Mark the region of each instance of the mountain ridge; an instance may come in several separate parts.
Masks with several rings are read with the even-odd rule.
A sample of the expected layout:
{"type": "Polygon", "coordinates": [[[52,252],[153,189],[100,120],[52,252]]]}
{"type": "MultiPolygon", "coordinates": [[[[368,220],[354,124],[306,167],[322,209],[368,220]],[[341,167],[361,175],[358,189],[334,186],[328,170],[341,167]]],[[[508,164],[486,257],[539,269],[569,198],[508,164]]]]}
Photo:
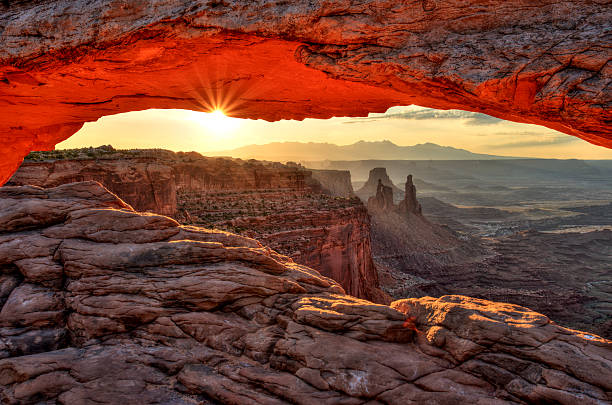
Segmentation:
{"type": "Polygon", "coordinates": [[[346,160],[388,159],[393,160],[479,160],[502,159],[524,159],[526,158],[475,153],[465,149],[461,149],[448,146],[444,146],[429,142],[407,146],[400,146],[388,140],[378,141],[367,141],[361,140],[345,146],[326,142],[299,142],[295,141],[283,142],[272,142],[265,144],[253,144],[227,150],[206,152],[207,155],[222,156],[231,156],[236,158],[282,161],[346,160]]]}

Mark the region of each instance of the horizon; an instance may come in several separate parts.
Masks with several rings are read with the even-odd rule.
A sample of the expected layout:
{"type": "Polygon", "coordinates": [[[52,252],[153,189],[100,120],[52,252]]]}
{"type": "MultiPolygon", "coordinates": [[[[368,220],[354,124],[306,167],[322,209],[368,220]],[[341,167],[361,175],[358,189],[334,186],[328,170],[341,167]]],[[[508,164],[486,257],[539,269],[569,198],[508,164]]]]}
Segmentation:
{"type": "MultiPolygon", "coordinates": [[[[418,159],[410,158],[406,159],[390,158],[359,158],[350,160],[342,159],[323,159],[318,161],[390,161],[414,161],[425,160],[448,161],[470,161],[507,160],[571,160],[594,161],[612,161],[612,158],[595,159],[585,158],[557,158],[535,157],[493,155],[488,159],[470,158],[460,159],[442,159],[428,158],[418,159]]],[[[383,143],[388,142],[398,147],[413,147],[427,145],[431,145],[442,148],[450,148],[461,151],[464,151],[478,155],[469,150],[445,145],[441,145],[430,142],[421,143],[412,145],[398,145],[388,140],[376,141],[369,141],[359,140],[353,143],[345,145],[340,145],[327,142],[311,142],[289,141],[277,141],[264,144],[253,144],[247,145],[231,150],[214,152],[229,152],[243,148],[254,146],[267,146],[273,144],[307,144],[328,145],[340,147],[347,146],[351,146],[360,143],[383,143]]],[[[241,158],[228,155],[214,154],[208,154],[204,152],[189,150],[173,150],[161,147],[157,147],[145,148],[141,147],[127,148],[120,148],[110,144],[100,144],[66,148],[57,148],[54,150],[73,150],[93,148],[95,149],[107,146],[112,147],[115,151],[136,150],[165,150],[177,153],[197,153],[205,157],[227,157],[245,160],[251,158],[241,158]]],[[[254,158],[255,160],[270,161],[266,159],[260,159],[254,158]]],[[[34,151],[31,153],[37,153],[41,151],[34,151]]],[[[309,160],[312,162],[318,162],[315,160],[309,160]]]]}
{"type": "Polygon", "coordinates": [[[508,157],[559,159],[612,160],[612,150],[591,144],[579,138],[533,124],[522,124],[503,120],[483,114],[458,110],[438,110],[415,106],[391,107],[384,113],[371,113],[366,117],[335,117],[328,119],[283,120],[274,122],[226,117],[221,112],[208,113],[183,110],[161,110],[155,109],[105,116],[94,122],[87,123],[73,136],[57,145],[57,150],[111,144],[120,149],[133,149],[160,148],[175,151],[193,151],[206,155],[234,150],[245,146],[295,142],[306,143],[326,143],[338,146],[347,146],[360,142],[380,142],[380,137],[398,146],[413,146],[430,143],[441,146],[467,150],[474,153],[508,157]]]}

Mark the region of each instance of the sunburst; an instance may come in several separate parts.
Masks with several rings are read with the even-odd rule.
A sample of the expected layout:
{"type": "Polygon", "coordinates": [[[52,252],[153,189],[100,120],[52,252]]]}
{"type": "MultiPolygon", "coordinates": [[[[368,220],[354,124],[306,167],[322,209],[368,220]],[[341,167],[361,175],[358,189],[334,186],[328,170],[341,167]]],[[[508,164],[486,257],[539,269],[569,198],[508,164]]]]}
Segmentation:
{"type": "Polygon", "coordinates": [[[216,109],[208,113],[197,113],[197,121],[208,130],[218,135],[226,135],[236,130],[240,125],[240,119],[228,117],[221,109],[216,109]]]}

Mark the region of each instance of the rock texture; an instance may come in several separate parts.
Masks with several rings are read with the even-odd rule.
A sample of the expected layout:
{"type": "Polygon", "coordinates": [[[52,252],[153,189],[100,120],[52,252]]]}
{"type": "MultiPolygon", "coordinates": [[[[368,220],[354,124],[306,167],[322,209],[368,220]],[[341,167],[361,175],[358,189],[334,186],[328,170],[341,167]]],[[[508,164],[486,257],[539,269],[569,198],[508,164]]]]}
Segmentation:
{"type": "Polygon", "coordinates": [[[109,114],[156,107],[209,110],[220,107],[236,117],[271,119],[364,115],[396,105],[416,104],[437,108],[456,108],[484,112],[501,118],[547,126],[601,145],[610,145],[610,24],[612,13],[608,3],[593,0],[539,1],[526,3],[522,0],[460,1],[414,0],[400,3],[388,0],[325,2],[225,1],[221,2],[160,0],[150,4],[135,0],[121,1],[8,1],[0,3],[0,120],[2,133],[0,183],[4,183],[28,151],[51,147],[76,132],[84,123],[109,114]]]}
{"type": "MultiPolygon", "coordinates": [[[[341,207],[334,207],[326,201],[323,207],[311,206],[305,209],[289,209],[285,212],[264,216],[243,216],[228,221],[214,222],[215,228],[230,230],[239,230],[241,234],[253,237],[280,253],[287,255],[297,262],[318,270],[325,276],[339,282],[348,294],[375,302],[388,304],[392,299],[380,289],[378,274],[372,259],[370,231],[370,218],[367,210],[359,200],[354,200],[347,205],[344,201],[341,207]]],[[[318,202],[307,199],[302,200],[307,203],[314,204],[318,202]]]]}
{"type": "Polygon", "coordinates": [[[155,157],[145,157],[126,159],[95,159],[86,157],[67,160],[63,159],[35,162],[26,160],[12,177],[7,184],[12,185],[33,185],[41,187],[54,187],[64,184],[83,181],[97,181],[129,203],[133,207],[141,211],[149,211],[165,215],[172,216],[176,214],[177,206],[177,189],[176,174],[172,165],[166,163],[155,157]]]}
{"type": "Polygon", "coordinates": [[[376,404],[439,403],[521,403],[602,404],[611,401],[612,342],[558,326],[543,316],[519,306],[454,296],[397,301],[390,307],[346,296],[338,284],[248,238],[223,232],[182,226],[166,216],[138,213],[94,181],[44,189],[30,186],[0,188],[0,264],[1,268],[0,353],[0,399],[7,404],[48,403],[162,403],[185,404],[219,403],[376,404]]]}
{"type": "Polygon", "coordinates": [[[379,289],[378,275],[372,261],[370,237],[370,220],[366,209],[357,198],[353,198],[349,172],[333,171],[320,171],[324,185],[313,178],[311,172],[301,167],[249,160],[204,157],[196,153],[176,153],[160,150],[144,150],[118,151],[109,146],[88,149],[32,153],[8,183],[14,185],[31,185],[50,187],[77,181],[92,180],[98,181],[136,209],[172,216],[184,224],[192,224],[226,230],[256,238],[277,251],[293,258],[296,262],[316,269],[326,276],[338,281],[349,294],[380,303],[390,303],[390,298],[379,289]],[[338,194],[350,194],[345,197],[330,196],[329,188],[338,194]]]}

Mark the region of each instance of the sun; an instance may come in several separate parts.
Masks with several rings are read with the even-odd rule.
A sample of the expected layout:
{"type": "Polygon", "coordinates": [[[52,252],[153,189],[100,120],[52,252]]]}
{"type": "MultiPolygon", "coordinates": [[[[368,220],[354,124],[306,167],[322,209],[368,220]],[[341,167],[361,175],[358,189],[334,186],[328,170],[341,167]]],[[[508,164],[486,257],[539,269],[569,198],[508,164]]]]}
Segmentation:
{"type": "Polygon", "coordinates": [[[218,135],[223,135],[228,134],[236,130],[240,125],[240,119],[229,117],[220,109],[217,109],[213,111],[208,113],[198,113],[199,122],[208,130],[218,135]]]}

